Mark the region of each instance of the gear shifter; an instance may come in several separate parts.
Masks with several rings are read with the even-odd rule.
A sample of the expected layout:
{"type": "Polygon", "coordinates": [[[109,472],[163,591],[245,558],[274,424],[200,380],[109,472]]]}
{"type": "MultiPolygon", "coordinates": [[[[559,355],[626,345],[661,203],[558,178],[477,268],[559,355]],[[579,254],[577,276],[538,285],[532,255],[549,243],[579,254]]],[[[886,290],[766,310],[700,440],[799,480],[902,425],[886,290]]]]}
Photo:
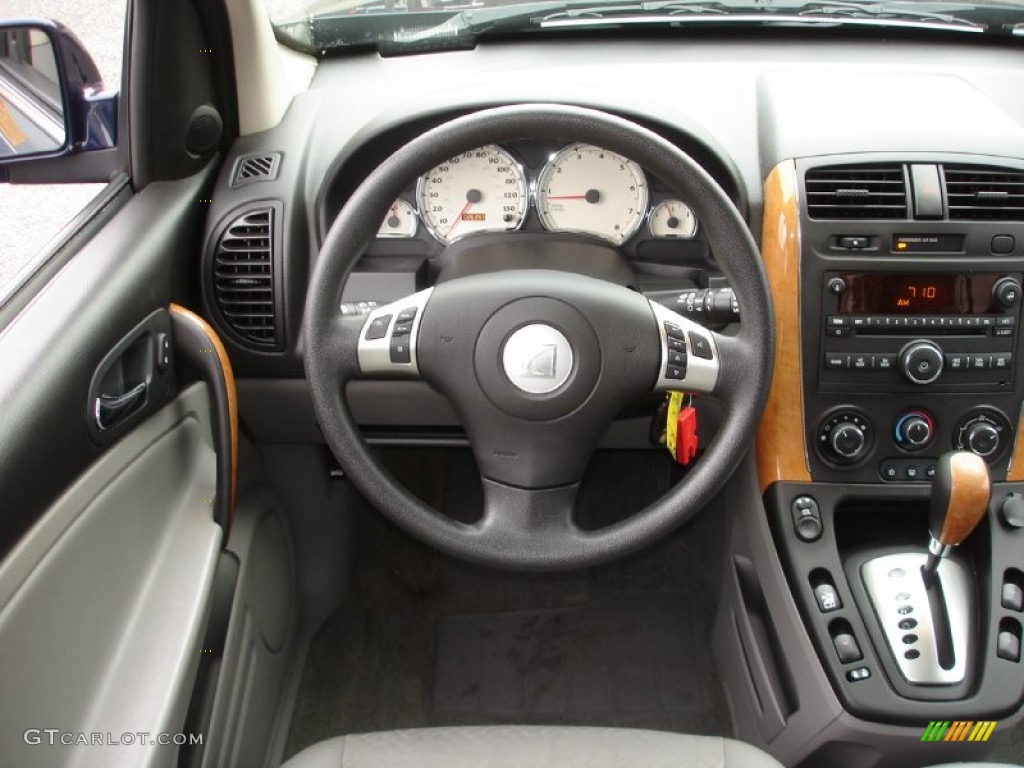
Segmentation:
{"type": "Polygon", "coordinates": [[[931,489],[928,556],[921,573],[927,586],[934,585],[939,562],[956,546],[963,542],[977,526],[987,511],[991,494],[991,484],[987,465],[981,457],[971,452],[961,451],[945,454],[939,459],[931,489]]]}
{"type": "Polygon", "coordinates": [[[919,685],[951,685],[964,681],[974,642],[975,591],[970,570],[951,553],[975,528],[987,511],[991,490],[987,465],[981,457],[969,452],[954,452],[943,455],[938,462],[931,492],[929,529],[930,539],[926,555],[919,549],[876,556],[863,562],[861,572],[865,587],[896,664],[908,682],[919,685]]]}

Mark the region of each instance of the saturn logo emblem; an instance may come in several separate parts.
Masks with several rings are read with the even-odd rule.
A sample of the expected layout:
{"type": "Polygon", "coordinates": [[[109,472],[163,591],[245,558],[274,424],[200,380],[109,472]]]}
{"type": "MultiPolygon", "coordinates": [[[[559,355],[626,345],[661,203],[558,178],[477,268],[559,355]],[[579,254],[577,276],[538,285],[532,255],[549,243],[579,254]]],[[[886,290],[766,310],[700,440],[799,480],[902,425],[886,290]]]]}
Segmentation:
{"type": "Polygon", "coordinates": [[[567,338],[558,330],[546,324],[536,323],[519,328],[507,338],[502,353],[502,362],[505,373],[511,383],[521,390],[533,394],[545,394],[560,388],[569,377],[573,366],[573,352],[567,338]]]}

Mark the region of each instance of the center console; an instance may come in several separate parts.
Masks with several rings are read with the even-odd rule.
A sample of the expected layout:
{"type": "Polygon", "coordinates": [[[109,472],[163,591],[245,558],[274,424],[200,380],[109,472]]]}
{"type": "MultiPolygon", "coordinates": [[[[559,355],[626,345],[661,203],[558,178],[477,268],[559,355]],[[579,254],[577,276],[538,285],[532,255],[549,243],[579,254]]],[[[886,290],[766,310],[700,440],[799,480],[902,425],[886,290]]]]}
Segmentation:
{"type": "Polygon", "coordinates": [[[1024,210],[1012,203],[1024,185],[1024,164],[1013,160],[980,163],[962,157],[862,156],[798,160],[775,169],[767,184],[763,249],[776,312],[777,348],[771,395],[757,438],[757,473],[763,507],[743,508],[733,534],[716,642],[726,681],[739,734],[772,752],[787,765],[909,766],[983,757],[991,745],[988,734],[940,752],[930,748],[921,733],[932,721],[982,723],[999,738],[1020,716],[1024,685],[1021,649],[1024,596],[1024,439],[1017,441],[1024,393],[1020,335],[1024,248],[1024,210]],[[959,497],[947,504],[951,521],[972,504],[981,524],[959,547],[939,543],[932,512],[948,490],[931,487],[956,460],[953,451],[981,469],[985,496],[959,497]],[[932,582],[920,568],[944,555],[932,582]],[[881,745],[844,752],[844,742],[881,745]],[[823,678],[803,679],[810,669],[820,669],[823,678]],[[739,704],[744,688],[755,705],[739,704]]]}

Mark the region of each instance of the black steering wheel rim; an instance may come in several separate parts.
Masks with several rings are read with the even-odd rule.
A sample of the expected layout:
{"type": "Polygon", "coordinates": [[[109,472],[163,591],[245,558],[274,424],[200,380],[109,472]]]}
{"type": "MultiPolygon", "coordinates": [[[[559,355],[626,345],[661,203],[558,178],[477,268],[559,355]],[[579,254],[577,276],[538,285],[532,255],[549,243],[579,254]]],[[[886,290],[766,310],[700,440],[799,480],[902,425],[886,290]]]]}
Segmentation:
{"type": "MultiPolygon", "coordinates": [[[[586,108],[557,105],[522,105],[479,111],[447,122],[414,139],[383,162],[352,195],[328,232],[310,282],[303,332],[305,367],[314,405],[326,441],[349,478],[371,503],[402,528],[444,552],[485,565],[523,570],[564,570],[597,564],[633,552],[678,528],[704,506],[731,475],[749,447],[766,398],[774,351],[772,308],[758,250],[739,212],[714,180],[684,152],[660,136],[623,118],[586,108]],[[362,325],[339,315],[340,292],[351,270],[376,235],[378,223],[409,181],[460,152],[526,137],[593,144],[633,159],[687,200],[701,222],[717,262],[729,279],[742,311],[741,331],[728,341],[733,353],[723,358],[715,393],[729,403],[717,434],[685,478],[660,499],[624,521],[596,531],[584,531],[559,523],[537,526],[537,509],[516,509],[516,500],[509,496],[506,525],[469,525],[446,518],[409,493],[375,460],[345,400],[345,382],[360,375],[358,363],[353,357],[362,325]],[[522,522],[530,517],[533,532],[526,536],[522,522]]],[[[560,489],[538,490],[535,497],[558,496],[560,489]]],[[[494,491],[494,503],[501,504],[503,490],[494,491]]]]}

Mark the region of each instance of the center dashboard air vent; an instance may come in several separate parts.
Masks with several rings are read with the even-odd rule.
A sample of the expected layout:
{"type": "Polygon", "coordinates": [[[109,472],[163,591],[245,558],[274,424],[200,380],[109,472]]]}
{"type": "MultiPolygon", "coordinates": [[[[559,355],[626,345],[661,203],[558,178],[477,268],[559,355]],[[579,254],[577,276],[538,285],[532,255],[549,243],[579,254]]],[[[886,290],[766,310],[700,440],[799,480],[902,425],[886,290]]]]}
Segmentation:
{"type": "Polygon", "coordinates": [[[245,341],[258,348],[275,347],[278,341],[278,327],[276,306],[274,257],[275,227],[275,210],[272,206],[252,209],[234,219],[224,230],[216,245],[213,260],[213,285],[215,302],[224,320],[245,341]]]}
{"type": "Polygon", "coordinates": [[[805,181],[808,216],[813,219],[905,219],[907,215],[907,192],[903,164],[851,165],[815,168],[807,171],[805,181]]]}
{"type": "Polygon", "coordinates": [[[983,220],[1024,221],[1024,170],[985,166],[959,165],[946,165],[943,169],[949,214],[949,218],[955,220],[983,220]]]}

